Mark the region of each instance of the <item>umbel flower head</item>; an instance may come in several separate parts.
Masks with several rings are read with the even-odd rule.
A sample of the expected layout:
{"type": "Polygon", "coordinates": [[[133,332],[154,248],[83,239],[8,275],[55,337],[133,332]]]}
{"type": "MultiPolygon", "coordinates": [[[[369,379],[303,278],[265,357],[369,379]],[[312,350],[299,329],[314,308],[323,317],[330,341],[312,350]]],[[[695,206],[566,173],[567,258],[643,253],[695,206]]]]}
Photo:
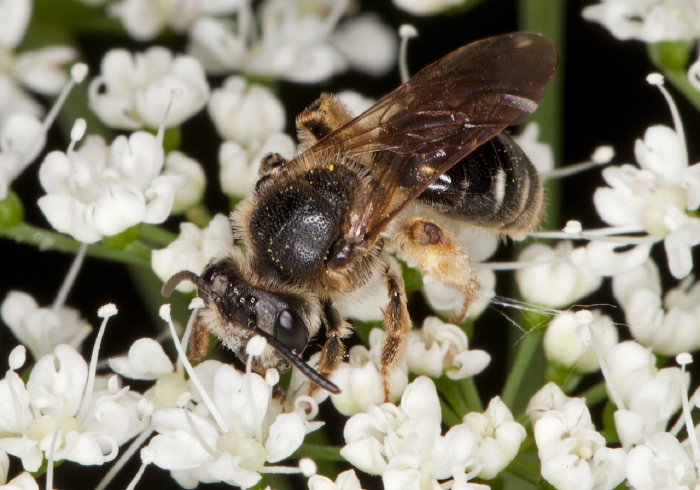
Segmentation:
{"type": "Polygon", "coordinates": [[[41,166],[39,173],[40,181],[47,194],[39,199],[39,206],[52,226],[57,230],[72,235],[75,239],[85,243],[93,243],[106,236],[114,236],[139,223],[162,223],[169,216],[177,190],[184,185],[184,176],[162,175],[164,156],[161,142],[156,136],[145,132],[135,132],[128,137],[119,135],[109,147],[101,136],[89,136],[79,150],[64,152],[55,151],[48,154],[41,166]]]}

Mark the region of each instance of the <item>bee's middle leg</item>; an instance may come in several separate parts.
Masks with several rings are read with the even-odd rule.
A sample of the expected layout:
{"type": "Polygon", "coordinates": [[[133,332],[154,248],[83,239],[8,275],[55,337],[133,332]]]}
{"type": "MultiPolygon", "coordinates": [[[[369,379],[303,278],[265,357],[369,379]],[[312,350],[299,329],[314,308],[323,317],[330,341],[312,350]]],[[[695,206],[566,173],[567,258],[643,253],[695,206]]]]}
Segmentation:
{"type": "Polygon", "coordinates": [[[393,368],[403,357],[406,338],[411,327],[411,322],[406,303],[404,284],[401,268],[393,257],[385,257],[386,266],[384,276],[389,297],[389,303],[382,309],[383,315],[383,323],[386,336],[382,348],[380,361],[382,378],[384,387],[385,400],[389,402],[389,377],[393,368]]]}

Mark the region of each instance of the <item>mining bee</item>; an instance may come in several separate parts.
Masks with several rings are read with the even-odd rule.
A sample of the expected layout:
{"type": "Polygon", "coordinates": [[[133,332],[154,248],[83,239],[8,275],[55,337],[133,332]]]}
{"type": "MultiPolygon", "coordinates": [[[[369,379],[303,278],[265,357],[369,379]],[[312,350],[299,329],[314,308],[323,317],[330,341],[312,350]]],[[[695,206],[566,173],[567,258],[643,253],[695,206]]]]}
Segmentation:
{"type": "Polygon", "coordinates": [[[231,214],[234,243],[226,255],[214,258],[200,275],[187,271],[178,272],[162,286],[165,297],[184,279],[195,283],[205,304],[196,317],[190,350],[195,358],[205,354],[211,332],[243,360],[248,339],[259,334],[269,341],[264,353],[254,360],[253,369],[261,373],[272,367],[282,372],[295,365],[317,386],[337,394],[339,388],[328,379],[345,355],[343,340],[353,331],[336,308],[351,303],[355,294],[374,285],[383,289],[388,301],[382,311],[386,335],[380,358],[384,380],[402,355],[405,338],[411,326],[400,265],[389,250],[407,262],[464,294],[464,304],[455,321],[460,321],[480,288],[467,253],[439,220],[426,218],[425,210],[455,222],[490,230],[505,236],[526,232],[538,224],[543,206],[543,191],[537,172],[517,144],[502,131],[509,125],[523,122],[535,111],[551,80],[557,64],[556,48],[548,38],[537,34],[520,32],[480,40],[459,49],[431,64],[355,119],[336,97],[324,94],[296,118],[302,153],[288,162],[277,154],[267,155],[262,161],[256,186],[231,214]],[[312,368],[300,356],[322,327],[326,335],[317,369],[312,368]]]}

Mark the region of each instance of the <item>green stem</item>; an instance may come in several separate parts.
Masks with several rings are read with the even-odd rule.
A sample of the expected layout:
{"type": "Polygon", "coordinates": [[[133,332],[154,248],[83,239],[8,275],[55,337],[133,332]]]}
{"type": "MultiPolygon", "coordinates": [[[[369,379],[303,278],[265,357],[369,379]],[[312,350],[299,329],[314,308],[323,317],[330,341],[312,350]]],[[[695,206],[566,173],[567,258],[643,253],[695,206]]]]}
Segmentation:
{"type": "Polygon", "coordinates": [[[585,391],[582,395],[586,400],[586,405],[590,407],[595,405],[608,399],[605,380],[601,382],[590,388],[585,391]]]}
{"type": "MultiPolygon", "coordinates": [[[[26,223],[22,223],[16,226],[8,228],[0,228],[0,237],[11,239],[17,242],[32,245],[43,251],[50,250],[76,254],[81,247],[82,243],[66,235],[41,228],[26,223]]],[[[135,242],[120,250],[109,248],[99,243],[89,245],[87,249],[87,255],[93,257],[119,262],[150,267],[150,249],[142,244],[135,242]]]]}
{"type": "Polygon", "coordinates": [[[700,111],[700,93],[690,82],[688,78],[687,73],[690,56],[692,52],[692,47],[683,41],[678,41],[674,42],[662,42],[647,45],[648,53],[650,59],[657,69],[661,71],[666,79],[693,105],[700,111]]]}
{"type": "Polygon", "coordinates": [[[158,248],[165,247],[176,239],[177,235],[160,227],[143,223],[140,228],[140,238],[150,245],[153,245],[154,248],[158,248]]]}
{"type": "Polygon", "coordinates": [[[514,408],[517,396],[524,383],[524,379],[532,374],[531,365],[535,353],[538,352],[541,340],[544,330],[539,329],[537,330],[532,330],[520,341],[517,352],[502,393],[502,400],[509,407],[514,408]]]}
{"type": "Polygon", "coordinates": [[[333,446],[326,446],[311,444],[302,444],[296,452],[290,457],[293,459],[304,457],[308,457],[316,461],[345,461],[343,457],[340,454],[340,448],[333,446]]]}

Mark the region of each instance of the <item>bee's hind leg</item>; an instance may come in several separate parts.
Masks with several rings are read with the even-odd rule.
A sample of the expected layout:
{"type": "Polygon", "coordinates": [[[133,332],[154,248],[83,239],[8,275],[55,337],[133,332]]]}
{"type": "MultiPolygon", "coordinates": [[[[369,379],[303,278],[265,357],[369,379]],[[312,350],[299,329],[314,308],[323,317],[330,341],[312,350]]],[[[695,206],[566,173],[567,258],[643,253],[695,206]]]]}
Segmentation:
{"type": "Polygon", "coordinates": [[[414,216],[399,224],[398,228],[392,239],[392,244],[400,258],[404,259],[410,266],[417,266],[423,273],[443,282],[464,294],[465,299],[461,309],[451,320],[455,323],[460,323],[464,318],[472,301],[477,297],[480,288],[479,283],[473,271],[473,266],[466,252],[457,241],[450,231],[432,221],[419,217],[414,216]]]}

